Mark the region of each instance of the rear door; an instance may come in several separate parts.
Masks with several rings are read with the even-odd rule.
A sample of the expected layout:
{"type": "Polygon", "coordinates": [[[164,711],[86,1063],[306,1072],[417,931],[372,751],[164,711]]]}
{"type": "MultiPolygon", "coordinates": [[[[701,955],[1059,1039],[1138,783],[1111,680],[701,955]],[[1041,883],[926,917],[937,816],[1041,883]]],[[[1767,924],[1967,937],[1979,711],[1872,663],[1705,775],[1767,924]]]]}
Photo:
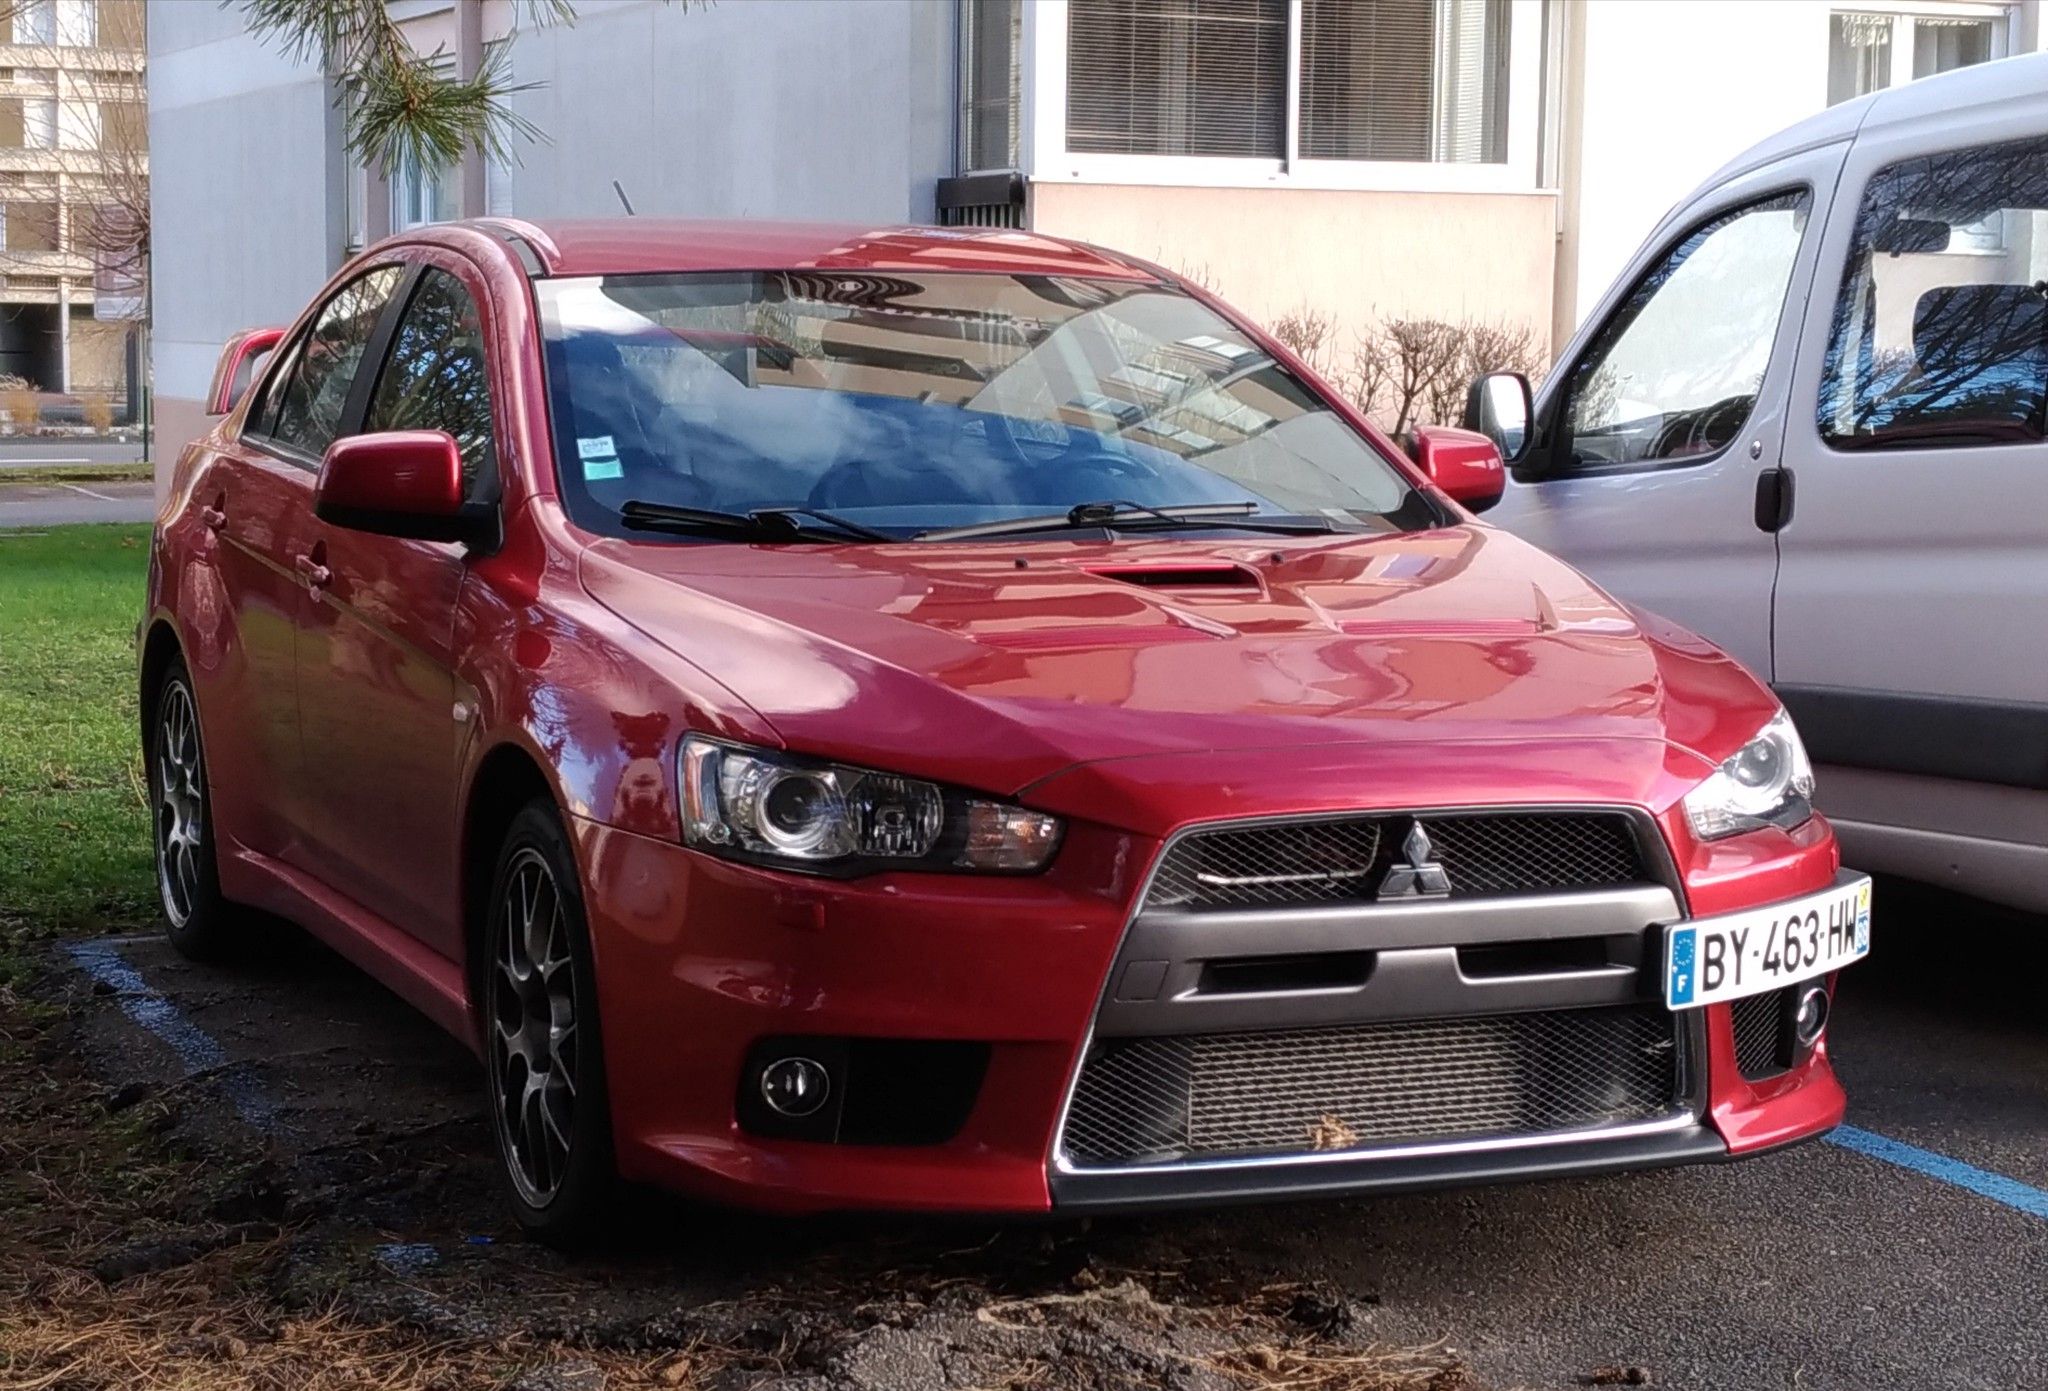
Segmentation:
{"type": "Polygon", "coordinates": [[[400,279],[399,266],[372,268],[337,289],[279,355],[248,412],[240,434],[210,466],[195,492],[203,523],[219,535],[223,588],[239,641],[239,660],[216,701],[207,693],[212,756],[229,761],[220,774],[232,787],[227,801],[242,809],[240,824],[228,828],[236,840],[269,855],[285,854],[298,834],[297,793],[302,767],[294,651],[306,580],[299,564],[308,547],[315,473],[370,330],[400,279]]]}
{"type": "MultiPolygon", "coordinates": [[[[455,614],[468,556],[461,545],[376,535],[315,521],[311,549],[322,575],[302,625],[297,659],[305,766],[322,791],[308,822],[317,873],[336,888],[453,959],[462,953],[454,875],[458,843],[456,773],[472,707],[454,674],[455,614]]],[[[426,429],[446,431],[457,440],[472,501],[496,501],[499,485],[480,278],[459,257],[423,250],[377,366],[361,382],[360,430],[426,429]]]]}
{"type": "MultiPolygon", "coordinates": [[[[2038,93],[1865,132],[1851,153],[1823,256],[1830,271],[1812,299],[1786,445],[1796,485],[1794,516],[1783,533],[1776,634],[1776,680],[1821,763],[2048,790],[2048,319],[2048,95],[2038,93]]],[[[1983,833],[2028,839],[2010,820],[1983,833]]]]}
{"type": "Polygon", "coordinates": [[[1563,356],[1539,403],[1537,439],[1489,518],[1568,560],[1614,593],[1704,634],[1760,673],[1770,672],[1771,595],[1777,561],[1775,538],[1758,520],[1758,492],[1777,465],[1803,304],[1819,239],[1815,209],[1826,204],[1846,148],[1840,143],[1793,156],[1721,184],[1650,242],[1563,356]]]}

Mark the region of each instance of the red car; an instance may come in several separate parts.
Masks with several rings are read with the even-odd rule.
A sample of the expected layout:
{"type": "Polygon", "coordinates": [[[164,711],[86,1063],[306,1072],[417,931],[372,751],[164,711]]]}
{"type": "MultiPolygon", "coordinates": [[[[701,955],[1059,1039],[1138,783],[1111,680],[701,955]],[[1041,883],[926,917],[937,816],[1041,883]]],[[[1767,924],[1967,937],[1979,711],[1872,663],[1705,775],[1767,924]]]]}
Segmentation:
{"type": "Polygon", "coordinates": [[[1500,454],[1482,435],[1425,427],[1400,450],[1276,342],[1196,288],[1145,262],[1024,232],[667,223],[640,219],[542,226],[499,220],[438,226],[384,241],[344,267],[291,329],[243,334],[224,352],[212,402],[223,419],[178,461],[156,529],[139,667],[163,906],[178,947],[214,957],[276,913],[326,940],[480,1053],[513,1209],[532,1232],[564,1241],[591,1231],[621,1180],[772,1209],[1094,1210],[1611,1171],[1755,1153],[1825,1131],[1844,1109],[1824,1040],[1833,971],[1868,949],[1868,881],[1843,873],[1798,740],[1769,690],[1713,647],[1606,596],[1567,567],[1473,518],[1502,488],[1500,454]]]}

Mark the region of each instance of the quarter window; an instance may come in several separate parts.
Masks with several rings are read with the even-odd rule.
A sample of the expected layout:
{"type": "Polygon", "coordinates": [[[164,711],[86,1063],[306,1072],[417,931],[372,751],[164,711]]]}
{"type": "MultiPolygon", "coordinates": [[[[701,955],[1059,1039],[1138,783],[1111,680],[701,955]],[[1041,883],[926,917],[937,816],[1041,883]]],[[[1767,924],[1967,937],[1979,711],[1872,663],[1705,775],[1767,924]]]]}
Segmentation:
{"type": "Polygon", "coordinates": [[[346,404],[370,335],[401,276],[401,267],[389,264],[370,271],[345,285],[323,306],[312,327],[294,346],[290,360],[282,365],[252,429],[304,454],[319,457],[339,433],[346,404]]]}
{"type": "Polygon", "coordinates": [[[377,382],[365,421],[364,430],[444,430],[456,440],[461,453],[465,483],[473,493],[477,480],[495,477],[491,402],[482,329],[476,301],[455,277],[434,267],[425,270],[394,334],[391,351],[377,382]]]}
{"type": "Polygon", "coordinates": [[[1699,460],[1724,448],[1747,422],[1768,363],[1807,218],[1809,196],[1792,191],[1724,214],[1691,231],[1636,285],[1574,368],[1565,416],[1577,469],[1699,460]]]}
{"type": "Polygon", "coordinates": [[[1834,313],[1819,400],[1819,428],[1823,437],[1839,448],[1888,448],[1930,444],[1986,444],[2042,440],[2048,400],[2048,140],[2035,139],[1909,160],[1878,171],[1866,187],[1834,313]]]}

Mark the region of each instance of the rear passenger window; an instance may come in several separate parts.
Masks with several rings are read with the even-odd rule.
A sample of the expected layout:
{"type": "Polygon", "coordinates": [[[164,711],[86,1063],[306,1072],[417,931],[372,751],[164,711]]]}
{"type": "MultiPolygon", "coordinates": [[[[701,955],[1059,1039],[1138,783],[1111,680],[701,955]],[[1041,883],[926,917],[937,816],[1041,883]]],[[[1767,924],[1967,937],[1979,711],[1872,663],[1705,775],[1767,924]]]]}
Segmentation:
{"type": "Polygon", "coordinates": [[[2040,442],[2048,408],[2048,140],[2035,139],[1915,159],[1880,170],[1866,187],[1832,324],[1819,399],[1819,433],[1839,449],[2040,442]]]}
{"type": "Polygon", "coordinates": [[[364,421],[364,430],[428,429],[446,431],[459,445],[466,488],[475,497],[478,480],[495,478],[491,400],[480,318],[475,300],[454,276],[436,268],[425,269],[399,324],[364,421]]]}
{"type": "Polygon", "coordinates": [[[291,360],[283,364],[252,428],[282,444],[317,458],[323,454],[340,429],[343,412],[371,332],[401,276],[402,267],[392,264],[374,269],[343,286],[322,308],[312,326],[293,346],[291,360]]]}

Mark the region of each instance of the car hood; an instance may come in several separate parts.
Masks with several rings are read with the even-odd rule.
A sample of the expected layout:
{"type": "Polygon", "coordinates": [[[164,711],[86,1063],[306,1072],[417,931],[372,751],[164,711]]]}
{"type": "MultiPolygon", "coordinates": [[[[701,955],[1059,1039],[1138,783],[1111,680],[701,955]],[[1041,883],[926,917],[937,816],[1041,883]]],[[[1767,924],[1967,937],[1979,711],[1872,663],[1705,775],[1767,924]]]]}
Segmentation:
{"type": "Polygon", "coordinates": [[[582,557],[583,584],[595,599],[732,690],[793,749],[1010,794],[1080,762],[1223,750],[1311,750],[1346,744],[1653,740],[1717,762],[1756,730],[1776,706],[1769,692],[1716,648],[1614,601],[1569,567],[1504,532],[1472,523],[1416,533],[1215,544],[1197,539],[798,546],[599,540],[582,557]]]}

